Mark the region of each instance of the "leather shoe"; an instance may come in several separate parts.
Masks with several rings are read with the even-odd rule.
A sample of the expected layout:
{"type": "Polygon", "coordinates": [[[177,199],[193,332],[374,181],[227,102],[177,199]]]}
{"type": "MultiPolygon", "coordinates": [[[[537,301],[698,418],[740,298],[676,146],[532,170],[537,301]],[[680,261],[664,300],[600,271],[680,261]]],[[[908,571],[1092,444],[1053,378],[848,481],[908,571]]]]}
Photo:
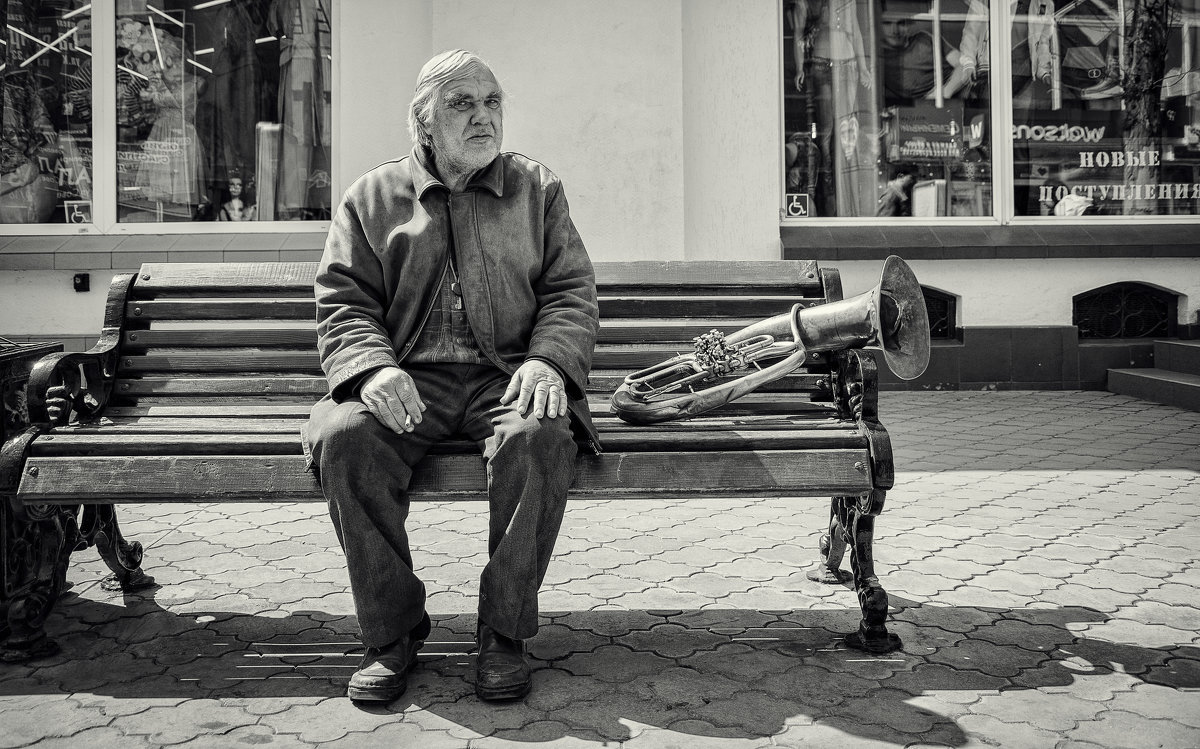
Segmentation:
{"type": "Polygon", "coordinates": [[[389,702],[401,696],[407,688],[407,673],[416,665],[417,655],[430,631],[430,623],[427,613],[421,622],[408,634],[381,648],[368,647],[358,668],[350,678],[347,694],[351,700],[361,702],[389,702]]]}
{"type": "Polygon", "coordinates": [[[525,658],[525,648],[522,640],[510,638],[500,634],[487,624],[480,621],[477,636],[479,647],[476,666],[476,695],[483,700],[507,700],[520,698],[529,693],[531,686],[531,670],[525,658]]]}

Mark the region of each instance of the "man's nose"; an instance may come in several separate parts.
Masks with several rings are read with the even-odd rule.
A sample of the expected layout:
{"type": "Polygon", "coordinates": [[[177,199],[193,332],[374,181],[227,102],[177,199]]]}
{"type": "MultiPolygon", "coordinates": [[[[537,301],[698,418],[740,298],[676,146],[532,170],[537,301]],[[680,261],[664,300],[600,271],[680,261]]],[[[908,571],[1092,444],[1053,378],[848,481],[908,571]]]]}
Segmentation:
{"type": "Polygon", "coordinates": [[[485,102],[478,102],[472,107],[470,120],[472,124],[485,124],[490,120],[489,110],[485,102]]]}

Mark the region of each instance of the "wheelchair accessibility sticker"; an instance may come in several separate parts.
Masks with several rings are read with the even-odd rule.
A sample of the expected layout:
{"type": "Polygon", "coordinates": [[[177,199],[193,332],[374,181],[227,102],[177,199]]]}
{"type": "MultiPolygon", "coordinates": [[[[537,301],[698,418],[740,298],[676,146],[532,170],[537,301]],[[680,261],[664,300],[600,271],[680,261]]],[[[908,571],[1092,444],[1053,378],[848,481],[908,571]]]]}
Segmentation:
{"type": "Polygon", "coordinates": [[[802,194],[790,193],[785,196],[787,198],[785,211],[788,218],[806,218],[810,216],[810,198],[808,194],[802,194]]]}

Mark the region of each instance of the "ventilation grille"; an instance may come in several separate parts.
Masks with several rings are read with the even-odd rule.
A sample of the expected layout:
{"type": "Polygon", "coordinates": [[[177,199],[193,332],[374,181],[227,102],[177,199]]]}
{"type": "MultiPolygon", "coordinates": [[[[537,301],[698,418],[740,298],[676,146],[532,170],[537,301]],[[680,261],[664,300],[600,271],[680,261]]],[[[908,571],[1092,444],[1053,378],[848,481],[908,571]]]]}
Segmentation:
{"type": "Polygon", "coordinates": [[[1078,328],[1080,339],[1096,339],[1168,337],[1175,336],[1176,298],[1167,292],[1141,284],[1129,282],[1111,285],[1076,296],[1073,302],[1073,324],[1078,328]]]}

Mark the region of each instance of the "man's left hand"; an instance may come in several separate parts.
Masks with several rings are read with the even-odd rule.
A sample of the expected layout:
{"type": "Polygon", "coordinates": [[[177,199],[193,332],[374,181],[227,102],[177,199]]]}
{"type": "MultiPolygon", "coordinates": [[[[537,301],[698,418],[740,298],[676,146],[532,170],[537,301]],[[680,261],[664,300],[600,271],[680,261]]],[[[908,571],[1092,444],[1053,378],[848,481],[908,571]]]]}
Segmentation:
{"type": "Polygon", "coordinates": [[[532,359],[523,363],[519,369],[514,373],[504,394],[500,400],[501,404],[507,405],[515,400],[517,409],[522,416],[527,415],[531,408],[538,419],[544,416],[555,418],[567,414],[567,402],[564,383],[562,378],[554,367],[542,360],[532,359]]]}

